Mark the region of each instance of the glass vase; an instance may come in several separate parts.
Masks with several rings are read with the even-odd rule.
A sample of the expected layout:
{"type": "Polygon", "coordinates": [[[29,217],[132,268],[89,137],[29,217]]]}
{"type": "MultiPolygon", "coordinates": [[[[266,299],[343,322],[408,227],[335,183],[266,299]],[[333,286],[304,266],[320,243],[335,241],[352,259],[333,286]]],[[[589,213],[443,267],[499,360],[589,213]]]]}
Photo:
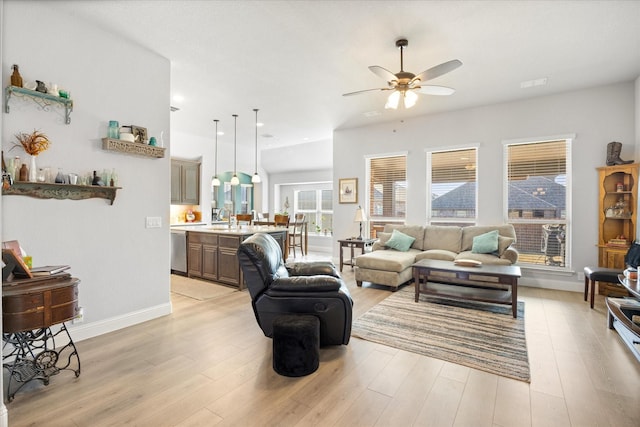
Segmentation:
{"type": "Polygon", "coordinates": [[[38,156],[32,155],[30,157],[30,163],[28,177],[29,182],[36,182],[37,178],[37,170],[38,172],[36,161],[36,157],[38,156]]]}

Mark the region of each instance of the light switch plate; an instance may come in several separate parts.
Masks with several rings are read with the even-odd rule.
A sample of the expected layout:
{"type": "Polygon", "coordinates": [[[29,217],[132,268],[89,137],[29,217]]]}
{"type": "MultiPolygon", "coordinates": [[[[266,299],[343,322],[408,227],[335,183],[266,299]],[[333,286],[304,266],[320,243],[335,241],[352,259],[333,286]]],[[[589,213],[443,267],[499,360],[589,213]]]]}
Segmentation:
{"type": "Polygon", "coordinates": [[[146,228],[161,228],[162,224],[161,217],[146,217],[146,228]]]}

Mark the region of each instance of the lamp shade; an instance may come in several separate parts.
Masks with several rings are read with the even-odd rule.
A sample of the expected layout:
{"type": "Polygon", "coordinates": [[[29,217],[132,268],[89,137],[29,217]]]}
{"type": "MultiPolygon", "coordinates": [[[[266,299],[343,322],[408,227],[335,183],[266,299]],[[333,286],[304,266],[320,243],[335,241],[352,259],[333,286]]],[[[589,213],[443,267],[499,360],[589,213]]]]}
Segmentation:
{"type": "Polygon", "coordinates": [[[221,183],[219,179],[216,174],[216,176],[213,177],[211,185],[213,186],[211,187],[218,187],[222,184],[221,183]]]}
{"type": "Polygon", "coordinates": [[[359,206],[356,210],[354,221],[355,222],[359,222],[366,221],[366,217],[362,208],[359,206]]]}
{"type": "Polygon", "coordinates": [[[235,172],[230,181],[230,183],[232,186],[236,186],[240,184],[239,177],[238,179],[237,173],[236,175],[235,172]]]}
{"type": "Polygon", "coordinates": [[[384,108],[387,109],[397,109],[398,105],[399,105],[400,95],[401,95],[399,91],[395,91],[389,96],[384,108]]]}

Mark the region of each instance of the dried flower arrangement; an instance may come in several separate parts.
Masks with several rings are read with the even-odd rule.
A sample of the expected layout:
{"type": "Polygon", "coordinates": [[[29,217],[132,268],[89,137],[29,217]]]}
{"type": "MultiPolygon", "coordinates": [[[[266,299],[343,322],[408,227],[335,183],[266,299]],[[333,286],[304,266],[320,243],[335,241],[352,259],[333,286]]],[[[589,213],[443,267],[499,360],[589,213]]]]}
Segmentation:
{"type": "Polygon", "coordinates": [[[15,146],[22,146],[22,147],[26,153],[35,156],[37,156],[48,148],[50,144],[50,141],[46,135],[35,129],[32,133],[19,133],[15,135],[15,136],[19,143],[14,143],[15,146]]]}

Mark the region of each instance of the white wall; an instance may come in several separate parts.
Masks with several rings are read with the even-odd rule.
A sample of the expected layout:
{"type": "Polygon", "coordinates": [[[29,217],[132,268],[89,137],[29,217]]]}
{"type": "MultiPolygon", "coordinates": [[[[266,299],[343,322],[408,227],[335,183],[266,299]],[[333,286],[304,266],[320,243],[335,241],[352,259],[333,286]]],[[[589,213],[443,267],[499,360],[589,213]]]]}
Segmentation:
{"type": "MultiPolygon", "coordinates": [[[[62,169],[66,172],[88,173],[93,170],[116,169],[121,187],[112,206],[105,199],[71,200],[44,200],[18,196],[2,197],[2,240],[18,240],[33,258],[34,265],[70,264],[72,274],[80,278],[79,301],[84,310],[84,323],[72,327],[72,335],[78,340],[169,313],[171,309],[169,294],[170,237],[169,233],[170,165],[168,150],[164,159],[133,156],[101,150],[101,138],[106,136],[108,120],[117,120],[122,124],[134,124],[146,127],[150,136],[169,135],[170,65],[168,60],[112,34],[104,33],[98,28],[56,11],[55,2],[25,2],[9,1],[4,3],[2,65],[2,82],[9,82],[10,68],[7,64],[19,64],[23,79],[54,82],[70,91],[74,104],[70,125],[64,125],[60,111],[43,112],[32,103],[11,101],[11,113],[2,115],[2,147],[5,153],[26,157],[22,149],[10,150],[14,133],[39,129],[50,137],[53,145],[38,157],[39,165],[62,169]],[[162,217],[162,228],[145,229],[146,216],[162,217]],[[122,66],[122,58],[127,58],[126,66],[122,66]]],[[[165,145],[170,145],[170,138],[165,137],[165,145]]]]}
{"type": "MultiPolygon", "coordinates": [[[[203,215],[203,221],[207,222],[211,221],[211,180],[216,170],[215,153],[215,126],[212,118],[212,128],[211,137],[205,137],[177,131],[171,131],[171,140],[170,157],[188,159],[201,161],[201,180],[200,203],[203,215]]],[[[233,134],[228,132],[226,134],[218,137],[218,149],[217,174],[234,171],[234,157],[233,134]]],[[[236,163],[237,171],[253,176],[255,169],[254,140],[250,143],[246,140],[237,143],[237,159],[236,163]]],[[[268,178],[258,161],[258,172],[263,182],[254,186],[254,207],[259,213],[267,209],[266,201],[263,200],[263,190],[268,184],[268,178]]],[[[182,114],[177,112],[172,115],[182,114]]]]}
{"type": "MultiPolygon", "coordinates": [[[[555,95],[482,107],[360,128],[334,131],[333,173],[335,205],[334,231],[336,236],[351,235],[353,205],[341,205],[337,203],[337,184],[339,178],[359,177],[359,194],[364,196],[366,189],[364,156],[408,151],[407,168],[407,224],[426,224],[426,195],[424,183],[426,179],[426,161],[425,150],[431,147],[462,147],[468,144],[479,144],[478,167],[479,180],[478,211],[478,224],[483,225],[503,223],[503,173],[502,152],[504,140],[572,134],[577,135],[572,148],[573,198],[572,269],[580,273],[585,265],[597,265],[597,178],[596,167],[605,165],[606,145],[613,140],[623,142],[622,159],[635,159],[635,106],[633,82],[628,82],[555,95]]],[[[581,291],[583,286],[580,276],[525,270],[521,282],[526,285],[581,291]]],[[[427,96],[420,102],[429,102],[427,96]]],[[[358,197],[364,205],[365,199],[358,197]]]]}

